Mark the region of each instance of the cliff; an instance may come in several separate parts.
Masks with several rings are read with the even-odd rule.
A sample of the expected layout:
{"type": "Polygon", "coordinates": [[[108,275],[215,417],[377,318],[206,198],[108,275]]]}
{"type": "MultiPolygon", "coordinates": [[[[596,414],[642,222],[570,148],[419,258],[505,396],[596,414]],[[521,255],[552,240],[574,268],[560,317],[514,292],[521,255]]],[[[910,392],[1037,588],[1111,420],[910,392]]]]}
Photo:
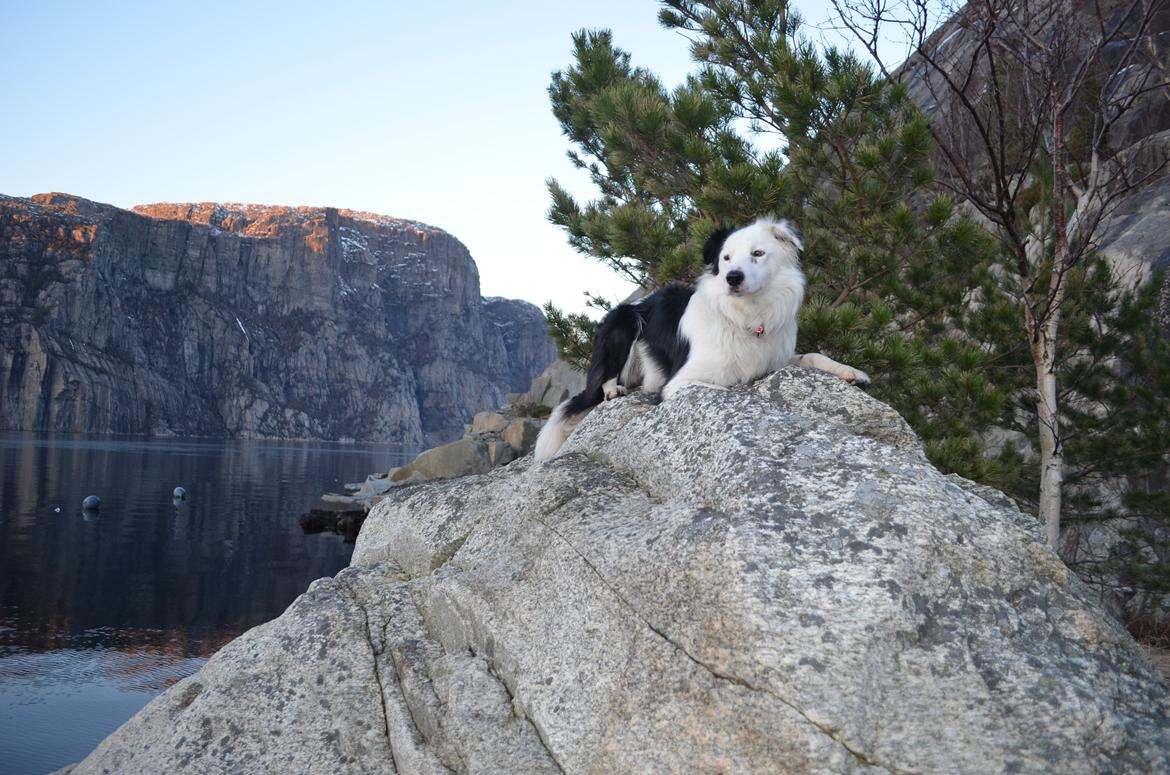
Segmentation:
{"type": "Polygon", "coordinates": [[[413,222],[343,209],[206,204],[155,204],[124,210],[59,193],[25,199],[0,196],[0,429],[173,435],[391,440],[418,447],[458,436],[466,419],[484,406],[500,405],[506,392],[522,390],[556,355],[539,309],[524,302],[480,298],[477,268],[465,247],[445,231],[413,222]]]}
{"type": "Polygon", "coordinates": [[[526,458],[484,475],[410,485],[390,491],[363,526],[350,569],[314,583],[281,617],[240,637],[217,653],[200,672],[166,691],[71,770],[74,775],[107,772],[166,773],[277,771],[312,773],[590,773],[1160,772],[1170,768],[1170,695],[1140,648],[1045,545],[1039,524],[997,493],[931,467],[910,428],[894,411],[829,375],[793,368],[726,392],[694,385],[658,406],[640,394],[604,404],[585,419],[558,458],[539,465],[526,458]]]}

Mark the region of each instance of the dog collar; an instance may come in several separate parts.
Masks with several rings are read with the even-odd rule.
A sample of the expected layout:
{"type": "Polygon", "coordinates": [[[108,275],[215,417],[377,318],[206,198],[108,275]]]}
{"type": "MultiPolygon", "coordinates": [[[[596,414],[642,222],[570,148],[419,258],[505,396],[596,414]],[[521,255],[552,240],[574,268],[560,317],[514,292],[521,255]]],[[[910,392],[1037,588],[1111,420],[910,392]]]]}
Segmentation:
{"type": "Polygon", "coordinates": [[[765,326],[762,323],[756,327],[753,331],[753,333],[756,338],[760,338],[764,334],[765,330],[765,326]]]}

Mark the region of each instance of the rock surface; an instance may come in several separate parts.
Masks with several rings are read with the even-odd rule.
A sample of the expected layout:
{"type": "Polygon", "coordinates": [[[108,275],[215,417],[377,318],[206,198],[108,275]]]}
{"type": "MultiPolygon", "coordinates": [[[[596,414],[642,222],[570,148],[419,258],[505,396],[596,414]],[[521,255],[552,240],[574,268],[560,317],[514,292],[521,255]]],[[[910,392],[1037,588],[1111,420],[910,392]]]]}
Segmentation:
{"type": "Polygon", "coordinates": [[[508,392],[522,390],[556,355],[539,309],[525,302],[480,298],[478,272],[465,247],[445,231],[413,222],[349,210],[212,204],[139,206],[132,212],[62,194],[45,194],[26,199],[0,196],[0,429],[174,435],[392,440],[416,449],[458,437],[464,419],[483,407],[500,404],[508,392]]]}
{"type": "Polygon", "coordinates": [[[498,433],[504,430],[508,423],[508,419],[502,414],[498,412],[484,411],[476,414],[472,421],[470,432],[474,434],[485,433],[498,433]]]}
{"type": "Polygon", "coordinates": [[[729,392],[694,386],[659,406],[637,395],[604,404],[587,417],[556,459],[538,465],[525,458],[482,475],[392,489],[367,517],[349,570],[315,584],[282,618],[245,634],[214,657],[201,672],[163,693],[76,768],[73,775],[107,772],[168,773],[227,771],[677,773],[1048,772],[1153,772],[1170,770],[1170,702],[1166,685],[1127,632],[1101,612],[1083,585],[1044,547],[1039,525],[996,493],[931,468],[894,411],[827,374],[791,369],[729,392]]]}
{"type": "Polygon", "coordinates": [[[500,434],[501,439],[512,447],[517,456],[525,455],[535,447],[536,439],[545,421],[528,417],[520,417],[511,421],[507,427],[500,434]]]}

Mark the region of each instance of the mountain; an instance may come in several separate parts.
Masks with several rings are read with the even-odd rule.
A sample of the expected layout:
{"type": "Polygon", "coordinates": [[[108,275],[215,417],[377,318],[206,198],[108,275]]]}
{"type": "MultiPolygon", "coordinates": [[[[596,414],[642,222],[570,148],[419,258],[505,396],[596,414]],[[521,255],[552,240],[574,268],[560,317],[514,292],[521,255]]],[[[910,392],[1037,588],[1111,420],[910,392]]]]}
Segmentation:
{"type": "Polygon", "coordinates": [[[202,203],[142,205],[130,211],[56,192],[25,198],[0,196],[0,429],[193,436],[389,440],[417,447],[459,436],[464,422],[480,408],[500,405],[508,391],[521,391],[556,356],[539,308],[524,302],[481,298],[477,268],[466,247],[446,231],[416,222],[343,209],[202,203]]]}

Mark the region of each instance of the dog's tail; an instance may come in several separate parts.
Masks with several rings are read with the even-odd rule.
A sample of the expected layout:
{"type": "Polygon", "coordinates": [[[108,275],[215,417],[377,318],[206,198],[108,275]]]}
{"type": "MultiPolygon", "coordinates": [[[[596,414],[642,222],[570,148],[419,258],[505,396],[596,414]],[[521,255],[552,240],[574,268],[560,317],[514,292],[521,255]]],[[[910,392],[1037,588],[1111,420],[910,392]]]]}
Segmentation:
{"type": "Polygon", "coordinates": [[[547,460],[554,456],[580,422],[592,408],[601,403],[604,398],[603,386],[599,382],[594,391],[591,379],[590,383],[584,391],[556,406],[538,435],[534,450],[535,461],[547,460]]]}
{"type": "Polygon", "coordinates": [[[621,304],[610,311],[599,325],[595,339],[593,352],[584,390],[556,407],[539,433],[534,450],[534,458],[538,461],[546,460],[554,456],[586,414],[605,400],[605,386],[608,381],[622,375],[626,362],[631,357],[631,349],[641,330],[642,320],[636,308],[629,304],[621,304]]]}

